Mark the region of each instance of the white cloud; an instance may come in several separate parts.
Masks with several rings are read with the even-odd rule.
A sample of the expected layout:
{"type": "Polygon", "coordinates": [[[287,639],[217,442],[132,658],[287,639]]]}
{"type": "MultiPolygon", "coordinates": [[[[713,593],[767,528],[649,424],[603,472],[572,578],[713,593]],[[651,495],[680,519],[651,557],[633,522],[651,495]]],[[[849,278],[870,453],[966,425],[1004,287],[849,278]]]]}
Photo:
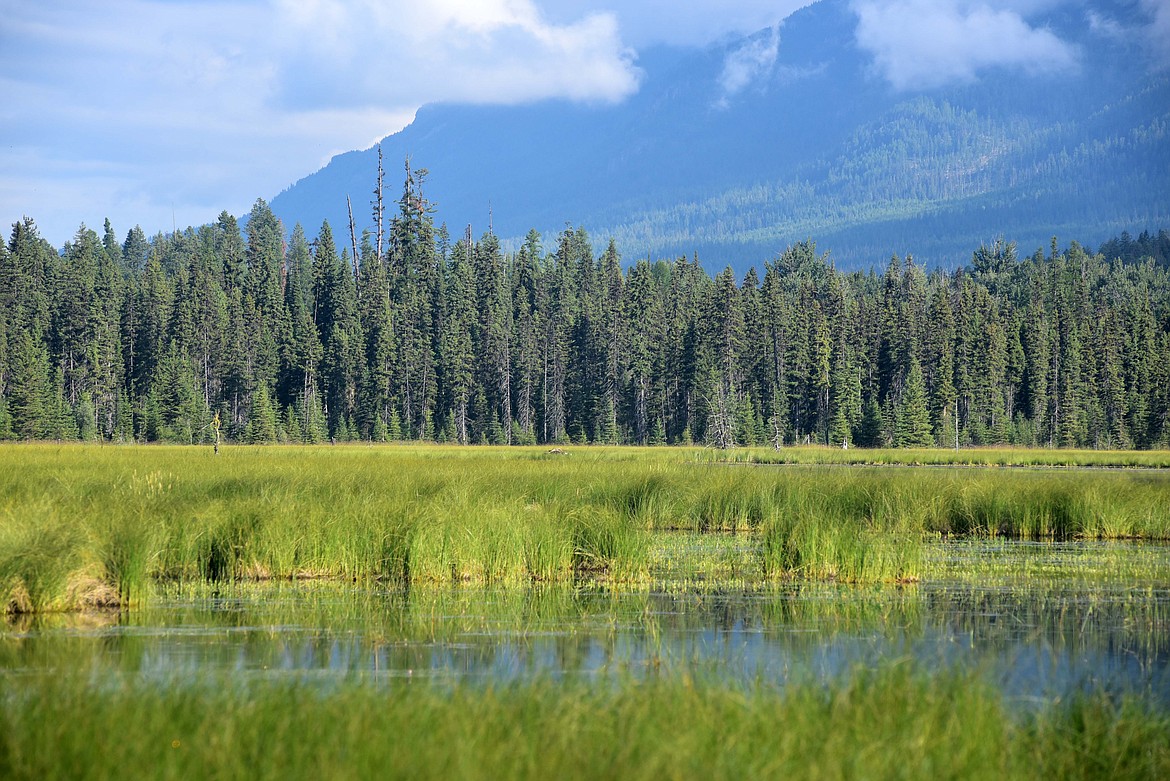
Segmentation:
{"type": "Polygon", "coordinates": [[[725,59],[719,82],[723,94],[721,100],[722,105],[726,105],[728,100],[755,82],[766,79],[771,75],[775,66],[780,44],[779,24],[766,32],[752,37],[745,41],[742,46],[730,52],[725,59]]]}
{"type": "Polygon", "coordinates": [[[1086,16],[1091,31],[1097,34],[1116,41],[1123,41],[1128,34],[1127,30],[1116,20],[1094,11],[1089,11],[1086,16]]]}
{"type": "Polygon", "coordinates": [[[552,18],[563,20],[574,19],[587,11],[603,8],[618,19],[624,40],[631,45],[637,47],[663,43],[677,45],[702,45],[729,37],[752,33],[774,26],[797,10],[812,4],[813,0],[681,0],[554,0],[542,0],[541,4],[552,18]]]}
{"type": "Polygon", "coordinates": [[[1014,2],[969,2],[965,0],[895,0],[884,2],[872,0],[855,0],[853,8],[858,17],[857,44],[873,56],[876,70],[898,90],[929,88],[975,80],[979,72],[991,68],[1011,68],[1034,74],[1067,72],[1077,67],[1078,51],[1049,30],[1031,26],[1024,17],[1060,4],[1060,0],[1018,0],[1014,2]]]}
{"type": "Polygon", "coordinates": [[[1153,56],[1156,66],[1163,69],[1170,68],[1170,0],[1140,0],[1140,6],[1149,18],[1149,22],[1144,31],[1144,36],[1148,48],[1153,56]]]}
{"type": "Polygon", "coordinates": [[[553,97],[582,101],[619,101],[637,88],[639,74],[612,15],[593,13],[560,24],[546,20],[532,0],[436,0],[425,4],[401,0],[177,0],[117,0],[101,3],[0,1],[0,171],[4,172],[0,195],[2,230],[25,214],[35,217],[45,236],[58,245],[73,234],[80,222],[99,226],[108,215],[121,235],[139,221],[148,232],[178,226],[209,221],[223,208],[240,214],[258,196],[270,197],[341,151],[364,147],[409,123],[420,104],[433,101],[519,102],[553,97]]]}
{"type": "Polygon", "coordinates": [[[369,0],[275,0],[278,7],[282,99],[291,106],[307,100],[318,104],[379,103],[416,104],[438,100],[495,103],[514,103],[550,97],[589,101],[618,101],[637,89],[638,76],[631,53],[622,44],[613,15],[592,13],[567,24],[549,24],[531,0],[433,0],[427,3],[369,0]]]}

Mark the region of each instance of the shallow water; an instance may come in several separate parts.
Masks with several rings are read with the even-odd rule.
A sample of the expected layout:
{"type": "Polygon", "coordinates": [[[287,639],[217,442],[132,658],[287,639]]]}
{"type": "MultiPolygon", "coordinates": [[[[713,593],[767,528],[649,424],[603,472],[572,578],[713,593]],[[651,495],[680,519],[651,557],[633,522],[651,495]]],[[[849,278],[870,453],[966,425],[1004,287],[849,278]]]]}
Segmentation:
{"type": "MultiPolygon", "coordinates": [[[[358,677],[371,681],[504,682],[540,677],[605,679],[686,673],[742,682],[829,679],[855,668],[908,658],[925,668],[974,667],[999,684],[1014,701],[1028,704],[1088,690],[1132,691],[1170,706],[1170,547],[1119,543],[1034,543],[967,541],[933,545],[928,555],[934,575],[915,585],[874,587],[796,583],[725,589],[694,579],[665,578],[655,587],[630,590],[593,583],[574,588],[414,588],[406,592],[372,585],[315,582],[243,584],[218,590],[186,586],[157,596],[147,607],[118,613],[39,617],[0,627],[0,675],[83,669],[99,680],[114,673],[156,679],[164,686],[224,673],[243,682],[258,678],[291,677],[327,682],[358,677]]],[[[696,543],[709,558],[712,546],[726,545],[726,561],[742,553],[744,537],[696,543]]],[[[670,543],[673,557],[691,544],[670,543]]],[[[679,569],[674,560],[662,570],[668,576],[679,569]]]]}

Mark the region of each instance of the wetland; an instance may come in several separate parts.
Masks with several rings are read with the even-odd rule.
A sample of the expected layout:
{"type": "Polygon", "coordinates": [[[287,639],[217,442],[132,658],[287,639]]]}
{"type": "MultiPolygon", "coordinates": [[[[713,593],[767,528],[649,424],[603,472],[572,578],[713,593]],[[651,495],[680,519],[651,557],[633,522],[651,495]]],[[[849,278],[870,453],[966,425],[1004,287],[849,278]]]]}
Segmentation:
{"type": "MultiPolygon", "coordinates": [[[[238,448],[216,457],[192,448],[96,448],[44,446],[5,449],[0,458],[21,460],[1,477],[0,576],[8,607],[0,632],[0,769],[6,777],[114,777],[128,765],[145,776],[342,777],[365,774],[420,777],[667,775],[851,777],[984,776],[1157,777],[1170,768],[1170,550],[1166,476],[1157,469],[975,468],[732,464],[705,450],[575,449],[566,457],[536,449],[404,448],[238,448]],[[287,755],[277,760],[263,751],[275,741],[287,755]]],[[[824,451],[791,451],[792,459],[823,460],[824,451]]]]}

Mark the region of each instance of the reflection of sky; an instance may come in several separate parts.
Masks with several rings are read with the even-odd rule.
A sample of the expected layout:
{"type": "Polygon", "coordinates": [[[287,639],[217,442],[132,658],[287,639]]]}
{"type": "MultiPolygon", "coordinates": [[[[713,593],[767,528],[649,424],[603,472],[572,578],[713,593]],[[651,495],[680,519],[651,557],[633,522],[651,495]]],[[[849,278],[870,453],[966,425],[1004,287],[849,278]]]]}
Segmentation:
{"type": "Polygon", "coordinates": [[[914,660],[919,669],[972,668],[981,671],[1024,705],[1083,689],[1130,690],[1170,704],[1170,589],[1149,592],[1150,598],[1135,600],[1125,591],[1095,593],[925,586],[878,590],[842,587],[794,587],[766,592],[626,594],[576,593],[546,596],[471,590],[371,597],[315,587],[302,594],[287,589],[274,601],[262,595],[204,603],[162,602],[107,626],[32,628],[0,634],[0,669],[47,669],[89,666],[96,675],[107,669],[162,680],[197,680],[202,674],[226,672],[241,679],[279,677],[330,681],[358,675],[367,680],[493,683],[538,678],[582,677],[599,680],[686,673],[710,678],[781,685],[790,680],[827,679],[892,660],[914,660]]]}

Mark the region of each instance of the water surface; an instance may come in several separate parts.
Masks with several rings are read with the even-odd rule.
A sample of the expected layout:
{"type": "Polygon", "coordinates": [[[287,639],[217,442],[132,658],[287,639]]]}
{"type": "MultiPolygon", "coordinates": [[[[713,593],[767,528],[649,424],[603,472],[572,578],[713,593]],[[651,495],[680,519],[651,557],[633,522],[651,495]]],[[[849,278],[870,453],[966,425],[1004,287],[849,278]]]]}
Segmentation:
{"type": "MultiPolygon", "coordinates": [[[[826,679],[893,660],[915,660],[922,668],[975,667],[1000,685],[1015,702],[1037,702],[1083,690],[1131,691],[1170,706],[1170,547],[1122,543],[1032,543],[969,541],[937,544],[927,555],[932,576],[917,584],[875,587],[797,583],[721,588],[697,578],[676,579],[677,562],[664,567],[658,585],[631,589],[594,582],[572,587],[492,588],[446,587],[391,589],[375,583],[279,582],[165,589],[144,608],[112,613],[27,618],[0,628],[0,675],[84,669],[98,679],[117,674],[157,679],[163,686],[223,674],[241,681],[285,677],[326,682],[355,678],[395,685],[405,682],[496,684],[535,678],[623,679],[629,676],[695,674],[733,681],[783,683],[812,676],[826,679]]],[[[744,537],[695,543],[709,555],[712,544],[727,546],[730,559],[744,546],[744,537]]]]}

